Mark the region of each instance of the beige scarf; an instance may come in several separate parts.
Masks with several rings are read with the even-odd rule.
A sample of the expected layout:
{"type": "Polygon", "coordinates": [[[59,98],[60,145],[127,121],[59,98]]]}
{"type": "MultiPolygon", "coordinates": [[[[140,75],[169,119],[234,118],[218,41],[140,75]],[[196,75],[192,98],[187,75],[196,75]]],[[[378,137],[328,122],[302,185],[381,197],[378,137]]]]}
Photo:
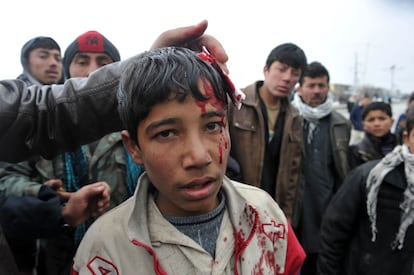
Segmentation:
{"type": "Polygon", "coordinates": [[[311,144],[313,137],[318,133],[319,129],[319,119],[323,118],[331,113],[333,109],[333,100],[331,94],[329,93],[324,103],[323,103],[316,107],[312,107],[303,102],[298,93],[295,93],[292,103],[299,111],[301,116],[307,121],[309,122],[309,127],[307,139],[307,144],[311,144]]]}

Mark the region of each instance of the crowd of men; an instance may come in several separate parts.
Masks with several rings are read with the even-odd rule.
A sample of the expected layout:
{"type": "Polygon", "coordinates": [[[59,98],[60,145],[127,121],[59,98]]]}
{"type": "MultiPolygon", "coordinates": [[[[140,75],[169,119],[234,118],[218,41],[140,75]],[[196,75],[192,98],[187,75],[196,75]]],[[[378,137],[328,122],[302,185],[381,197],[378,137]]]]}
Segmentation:
{"type": "Polygon", "coordinates": [[[354,107],[348,119],[336,111],[329,89],[330,77],[328,69],[318,61],[308,62],[305,51],[293,43],[283,43],[272,49],[264,62],[263,78],[240,90],[227,75],[227,55],[218,40],[204,33],[208,23],[204,21],[197,25],[169,30],[160,35],[148,52],[123,60],[115,45],[100,32],[89,31],[79,35],[63,53],[54,38],[39,36],[31,39],[22,47],[21,60],[23,71],[15,80],[0,81],[0,161],[0,229],[1,245],[5,255],[0,262],[0,270],[7,274],[99,274],[103,271],[129,274],[138,268],[154,274],[186,273],[237,274],[413,274],[414,255],[411,248],[414,214],[414,109],[408,105],[396,134],[391,131],[393,123],[391,106],[387,103],[366,101],[354,107]],[[357,138],[352,131],[362,132],[357,138]]]}

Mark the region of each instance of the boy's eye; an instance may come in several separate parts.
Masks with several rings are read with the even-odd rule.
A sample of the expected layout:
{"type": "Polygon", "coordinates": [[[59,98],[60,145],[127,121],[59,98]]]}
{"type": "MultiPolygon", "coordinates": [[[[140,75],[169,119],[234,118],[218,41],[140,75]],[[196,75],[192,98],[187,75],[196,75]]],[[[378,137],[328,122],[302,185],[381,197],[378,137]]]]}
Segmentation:
{"type": "Polygon", "coordinates": [[[220,130],[225,127],[224,126],[223,122],[219,121],[221,122],[209,122],[206,126],[207,130],[210,131],[215,131],[220,130]]]}
{"type": "Polygon", "coordinates": [[[160,132],[155,135],[155,138],[165,139],[170,138],[174,134],[172,130],[164,130],[160,132]]]}
{"type": "Polygon", "coordinates": [[[278,70],[282,72],[283,72],[287,71],[287,67],[283,67],[282,66],[278,67],[278,70]]]}
{"type": "Polygon", "coordinates": [[[108,62],[105,61],[101,62],[97,65],[100,67],[102,67],[110,63],[108,62]]]}
{"type": "Polygon", "coordinates": [[[292,75],[296,77],[300,77],[300,73],[299,70],[293,70],[292,73],[292,75]]]}

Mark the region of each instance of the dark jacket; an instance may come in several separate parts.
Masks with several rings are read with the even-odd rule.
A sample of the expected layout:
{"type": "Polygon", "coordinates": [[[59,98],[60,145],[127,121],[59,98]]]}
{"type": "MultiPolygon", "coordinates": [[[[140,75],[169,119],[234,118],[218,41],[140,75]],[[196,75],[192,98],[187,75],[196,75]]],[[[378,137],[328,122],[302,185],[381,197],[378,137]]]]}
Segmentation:
{"type": "Polygon", "coordinates": [[[64,222],[61,212],[62,206],[59,198],[56,193],[52,189],[45,185],[43,185],[40,189],[37,197],[31,196],[26,196],[22,197],[10,195],[5,197],[3,193],[0,193],[0,224],[3,228],[4,233],[11,238],[30,239],[43,237],[53,235],[59,233],[64,222]]]}
{"type": "Polygon", "coordinates": [[[321,229],[321,250],[318,261],[319,275],[329,274],[366,275],[413,274],[414,250],[414,229],[412,225],[408,227],[403,248],[394,250],[390,247],[399,229],[401,213],[400,205],[403,200],[403,194],[406,187],[406,181],[403,164],[399,166],[386,175],[378,193],[377,212],[377,234],[375,243],[371,241],[372,236],[366,203],[367,199],[366,182],[369,172],[380,160],[375,160],[364,164],[351,171],[341,187],[332,200],[325,214],[321,229]]]}
{"type": "MultiPolygon", "coordinates": [[[[351,123],[337,111],[333,110],[327,119],[329,125],[326,139],[329,139],[330,146],[329,150],[332,154],[332,165],[319,168],[320,169],[331,169],[330,172],[335,179],[334,181],[326,182],[307,182],[306,174],[302,175],[298,191],[295,210],[292,221],[294,228],[301,231],[297,233],[306,251],[309,249],[314,253],[318,250],[318,241],[320,222],[327,205],[334,194],[338,190],[349,170],[347,155],[351,131],[351,123]],[[322,190],[318,188],[312,188],[319,183],[325,191],[325,195],[314,196],[312,191],[305,195],[305,184],[310,188],[307,190],[322,190]],[[302,212],[306,209],[308,214],[312,212],[313,219],[304,219],[302,212]],[[304,224],[306,220],[310,223],[304,224]],[[309,230],[310,227],[315,230],[309,230]],[[311,240],[308,242],[304,239],[311,240]],[[304,196],[307,196],[305,201],[304,196]]],[[[303,164],[307,161],[306,154],[303,158],[303,164]]],[[[326,146],[326,144],[320,144],[319,147],[326,146]]],[[[320,172],[325,173],[329,173],[325,170],[320,172]]],[[[312,169],[316,169],[313,164],[312,169]]],[[[317,150],[321,152],[324,150],[317,150]]]]}
{"type": "Polygon", "coordinates": [[[354,106],[350,114],[350,120],[352,124],[353,129],[357,130],[358,131],[363,131],[362,117],[362,113],[364,106],[360,105],[355,105],[357,106],[354,106]]]}
{"type": "Polygon", "coordinates": [[[128,60],[105,65],[87,78],[75,78],[66,81],[64,85],[57,85],[37,87],[33,86],[28,87],[23,81],[15,80],[6,80],[0,81],[0,160],[11,162],[16,162],[24,160],[33,155],[40,154],[46,158],[50,158],[64,151],[71,151],[83,144],[89,143],[109,133],[119,131],[123,129],[117,109],[118,104],[117,95],[120,75],[128,60]]]}
{"type": "Polygon", "coordinates": [[[348,159],[350,169],[354,168],[361,164],[369,161],[383,158],[386,154],[392,151],[397,144],[397,140],[394,134],[390,133],[381,138],[375,137],[367,133],[365,133],[364,137],[357,143],[349,146],[348,159]]]}
{"type": "Polygon", "coordinates": [[[34,254],[36,250],[36,244],[34,240],[45,236],[52,236],[56,235],[63,230],[64,220],[61,214],[62,205],[58,196],[50,187],[43,185],[40,189],[37,196],[26,196],[22,197],[10,195],[6,196],[2,191],[0,195],[0,239],[2,255],[2,261],[0,261],[0,268],[1,274],[18,274],[15,272],[9,272],[13,266],[21,271],[27,271],[32,270],[35,265],[35,259],[34,254]]]}

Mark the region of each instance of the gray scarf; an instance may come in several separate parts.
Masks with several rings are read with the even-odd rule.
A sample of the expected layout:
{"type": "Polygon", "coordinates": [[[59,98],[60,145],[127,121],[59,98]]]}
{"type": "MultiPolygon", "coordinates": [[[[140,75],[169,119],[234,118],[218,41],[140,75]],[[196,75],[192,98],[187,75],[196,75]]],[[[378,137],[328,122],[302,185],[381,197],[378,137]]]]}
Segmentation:
{"type": "Polygon", "coordinates": [[[391,247],[394,248],[402,249],[407,228],[413,223],[414,217],[414,154],[410,153],[408,147],[405,145],[399,145],[391,152],[384,157],[370,172],[368,176],[366,185],[367,191],[367,211],[371,223],[372,241],[375,242],[377,230],[376,225],[376,218],[377,198],[380,186],[385,176],[398,165],[404,162],[405,172],[407,182],[407,186],[404,192],[404,200],[400,206],[402,213],[400,225],[394,242],[391,247]]]}
{"type": "Polygon", "coordinates": [[[309,129],[307,139],[308,144],[312,143],[313,136],[318,132],[319,128],[319,120],[324,117],[328,115],[332,112],[333,108],[333,102],[331,94],[329,92],[325,102],[320,105],[316,107],[312,107],[304,103],[298,94],[299,93],[295,93],[294,98],[292,103],[299,111],[302,117],[309,122],[309,129]]]}

